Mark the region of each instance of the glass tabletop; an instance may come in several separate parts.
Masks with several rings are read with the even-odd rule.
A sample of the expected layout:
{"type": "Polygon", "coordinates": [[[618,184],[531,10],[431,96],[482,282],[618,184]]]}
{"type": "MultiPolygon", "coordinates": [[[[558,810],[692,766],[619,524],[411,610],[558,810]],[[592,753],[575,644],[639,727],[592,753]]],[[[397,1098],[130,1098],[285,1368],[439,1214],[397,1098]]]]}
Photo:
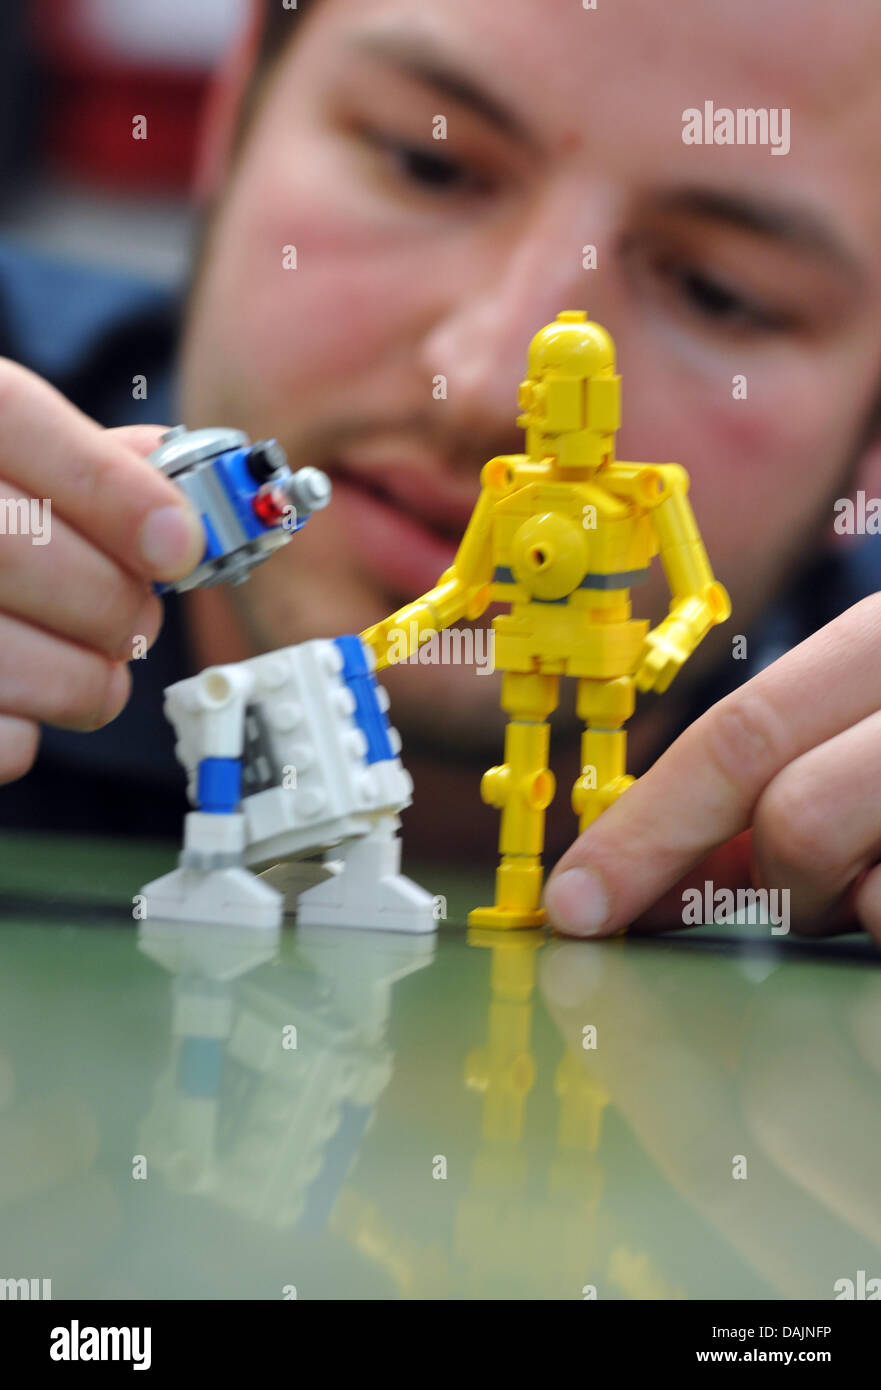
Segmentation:
{"type": "Polygon", "coordinates": [[[454,869],[434,878],[449,891],[450,917],[434,938],[352,931],[253,931],[134,922],[124,899],[168,851],[8,837],[0,847],[0,1280],[46,1281],[54,1298],[653,1299],[840,1298],[880,1273],[881,988],[874,950],[858,938],[811,944],[735,926],[603,943],[568,942],[536,932],[469,933],[461,926],[472,883],[454,869]]]}

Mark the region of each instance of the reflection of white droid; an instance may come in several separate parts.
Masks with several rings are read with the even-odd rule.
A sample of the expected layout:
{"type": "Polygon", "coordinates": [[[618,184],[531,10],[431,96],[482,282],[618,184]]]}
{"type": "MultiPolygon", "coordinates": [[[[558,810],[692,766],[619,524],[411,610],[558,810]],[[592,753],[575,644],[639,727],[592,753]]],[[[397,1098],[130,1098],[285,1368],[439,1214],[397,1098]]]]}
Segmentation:
{"type": "Polygon", "coordinates": [[[353,1168],[376,1106],[392,1077],[393,1056],[387,1038],[395,982],[430,965],[436,948],[431,937],[389,938],[334,931],[298,932],[295,937],[207,924],[196,933],[185,923],[157,923],[148,918],[139,925],[139,949],[174,976],[170,1061],[158,1077],[150,1109],[139,1130],[139,1146],[173,1191],[199,1193],[270,1228],[322,1231],[353,1168]],[[293,1048],[284,1042],[293,1022],[296,1038],[293,1048]]]}
{"type": "Polygon", "coordinates": [[[400,874],[399,812],[411,802],[412,781],[399,760],[400,738],[387,721],[388,696],[372,675],[373,656],[355,635],[328,641],[314,640],[239,663],[211,668],[167,689],[165,709],[177,733],[177,756],[187,770],[189,799],[197,809],[188,814],[179,868],[143,888],[148,918],[276,927],[284,910],[296,910],[300,924],[344,926],[423,933],[434,929],[432,896],[400,874]],[[326,851],[323,880],[304,890],[292,864],[285,878],[272,871],[282,891],[251,873],[326,851]]]}

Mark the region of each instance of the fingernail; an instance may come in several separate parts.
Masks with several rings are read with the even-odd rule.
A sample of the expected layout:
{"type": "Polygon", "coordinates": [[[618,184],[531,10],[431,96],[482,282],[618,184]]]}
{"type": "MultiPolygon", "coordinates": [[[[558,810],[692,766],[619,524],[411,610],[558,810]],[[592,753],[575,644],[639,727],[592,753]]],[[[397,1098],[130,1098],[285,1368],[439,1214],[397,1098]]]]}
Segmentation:
{"type": "Polygon", "coordinates": [[[139,543],[142,559],[158,579],[181,577],[198,563],[205,540],[196,518],[181,507],[167,506],[151,512],[141,528],[139,543]]]}
{"type": "Polygon", "coordinates": [[[610,915],[610,901],[602,881],[593,870],[579,867],[566,870],[550,880],[545,893],[545,903],[552,925],[569,934],[584,936],[594,936],[601,933],[610,915]]]}
{"type": "Polygon", "coordinates": [[[127,666],[123,663],[119,663],[114,668],[107,687],[104,706],[99,727],[103,727],[114,719],[125,706],[128,700],[131,688],[131,680],[127,666]]]}
{"type": "Polygon", "coordinates": [[[149,650],[154,644],[162,627],[163,615],[162,604],[151,593],[134,622],[133,629],[124,653],[124,659],[128,661],[144,654],[142,648],[149,650]]]}

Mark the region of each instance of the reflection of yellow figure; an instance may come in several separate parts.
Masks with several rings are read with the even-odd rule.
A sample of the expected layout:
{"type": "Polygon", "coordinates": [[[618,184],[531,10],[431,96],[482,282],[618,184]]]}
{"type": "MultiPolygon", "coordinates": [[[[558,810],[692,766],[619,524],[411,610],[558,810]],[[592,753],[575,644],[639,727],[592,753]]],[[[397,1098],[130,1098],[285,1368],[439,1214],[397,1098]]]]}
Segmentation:
{"type": "Polygon", "coordinates": [[[587,1059],[569,1048],[558,1064],[554,1080],[554,1091],[559,1103],[556,1154],[550,1170],[548,1188],[551,1195],[579,1193],[582,1202],[594,1197],[598,1203],[602,1188],[602,1170],[596,1156],[599,1150],[604,1112],[611,1098],[587,1066],[587,1059]],[[593,1185],[596,1192],[589,1191],[593,1185]]]}
{"type": "Polygon", "coordinates": [[[544,943],[543,934],[535,932],[518,937],[516,944],[498,944],[497,936],[489,940],[479,930],[468,935],[469,946],[491,946],[490,1002],[486,1045],[469,1052],[465,1067],[465,1078],[468,1088],[483,1095],[482,1136],[487,1145],[499,1142],[518,1145],[522,1142],[526,1100],[535,1080],[536,1068],[530,1040],[532,1018],[536,952],[544,943]]]}
{"type": "Polygon", "coordinates": [[[538,930],[507,938],[478,929],[468,933],[468,945],[491,950],[490,991],[485,1044],[468,1052],[463,1074],[468,1089],[481,1096],[481,1141],[472,1164],[468,1190],[459,1201],[455,1226],[455,1252],[467,1271],[467,1296],[486,1296],[491,1288],[497,1297],[502,1286],[505,1296],[516,1296],[518,1280],[529,1282],[529,1271],[556,1267],[550,1254],[557,1232],[540,1219],[541,1205],[527,1195],[528,1164],[523,1145],[527,1100],[537,1076],[531,1036],[534,1007],[535,958],[545,939],[538,930]]]}
{"type": "Polygon", "coordinates": [[[540,930],[507,934],[477,928],[468,932],[468,945],[491,951],[490,990],[485,1044],[468,1052],[463,1072],[467,1088],[481,1096],[480,1144],[473,1160],[467,1192],[460,1198],[456,1215],[454,1254],[466,1269],[455,1296],[580,1298],[612,1295],[633,1298],[682,1297],[645,1251],[622,1244],[614,1214],[605,1198],[601,1144],[604,1116],[612,1098],[590,1066],[591,1053],[569,1047],[555,1069],[553,1090],[557,1101],[556,1141],[549,1162],[542,1123],[548,1116],[539,1096],[539,1125],[527,1126],[527,1102],[540,1073],[532,1039],[537,951],[546,943],[540,930]]]}
{"type": "Polygon", "coordinates": [[[511,604],[510,612],[494,620],[496,666],[503,670],[502,705],[508,714],[504,764],[487,770],[481,784],[482,798],[502,812],[495,906],[473,910],[468,923],[480,927],[535,927],[545,920],[540,906],[545,812],[554,794],[554,777],[548,767],[549,716],[557,703],[560,674],[577,677],[577,712],[587,727],[582,740],[582,771],[571,797],[582,831],[634,780],[625,775],[625,723],[634,709],[634,689],[664,691],[711,626],[724,620],[731,610],[726,591],[714,578],[687,499],[688,476],[680,466],[616,462],[613,445],[619,422],[620,379],[615,373],[614,344],[606,331],[580,311],[569,311],[535,335],[530,346],[527,378],[520,385],[518,423],[526,429],[526,454],[495,457],[482,468],[481,494],[454,561],[433,590],[361,635],[375,651],[379,668],[409,656],[412,648],[462,618],[476,619],[493,600],[511,604]],[[650,632],[648,622],[631,619],[630,587],[646,579],[651,559],[659,550],[673,597],[667,617],[650,632]]]}

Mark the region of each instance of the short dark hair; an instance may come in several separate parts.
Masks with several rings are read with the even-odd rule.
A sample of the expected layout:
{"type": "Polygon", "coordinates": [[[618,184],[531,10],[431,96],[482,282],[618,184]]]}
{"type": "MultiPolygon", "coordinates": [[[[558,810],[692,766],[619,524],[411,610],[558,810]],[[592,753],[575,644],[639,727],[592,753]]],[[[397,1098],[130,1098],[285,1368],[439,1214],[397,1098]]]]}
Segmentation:
{"type": "Polygon", "coordinates": [[[297,22],[313,4],[315,0],[298,0],[294,6],[285,7],[283,0],[263,0],[264,15],[258,44],[256,68],[261,69],[271,66],[285,46],[290,37],[297,22]]]}
{"type": "MultiPolygon", "coordinates": [[[[278,61],[283,55],[297,31],[297,24],[315,5],[315,0],[297,0],[297,8],[287,8],[281,0],[261,0],[263,12],[256,44],[255,56],[238,112],[230,153],[229,169],[234,169],[249,133],[263,93],[278,61]]],[[[213,190],[200,209],[193,234],[192,253],[194,272],[189,288],[189,300],[195,294],[201,275],[211,228],[223,196],[221,190],[213,190]]]]}
{"type": "Polygon", "coordinates": [[[295,0],[295,7],[286,7],[282,0],[262,0],[264,13],[258,37],[254,64],[242,104],[236,141],[236,148],[240,146],[253,117],[261,93],[269,76],[295,34],[298,24],[307,12],[314,7],[315,0],[295,0]]]}

